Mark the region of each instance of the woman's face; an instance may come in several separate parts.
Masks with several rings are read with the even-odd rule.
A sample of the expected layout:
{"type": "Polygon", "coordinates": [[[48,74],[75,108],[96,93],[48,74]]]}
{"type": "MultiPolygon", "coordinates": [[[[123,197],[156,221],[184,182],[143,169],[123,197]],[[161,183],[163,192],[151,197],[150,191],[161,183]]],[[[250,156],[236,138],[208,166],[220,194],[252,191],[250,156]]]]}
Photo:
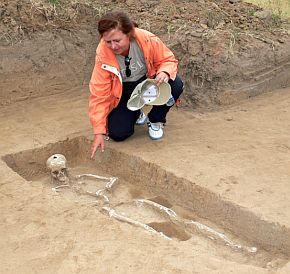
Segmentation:
{"type": "Polygon", "coordinates": [[[120,54],[125,53],[128,51],[130,44],[130,40],[129,36],[125,34],[121,31],[118,29],[114,29],[104,32],[102,37],[108,47],[116,54],[120,54]]]}

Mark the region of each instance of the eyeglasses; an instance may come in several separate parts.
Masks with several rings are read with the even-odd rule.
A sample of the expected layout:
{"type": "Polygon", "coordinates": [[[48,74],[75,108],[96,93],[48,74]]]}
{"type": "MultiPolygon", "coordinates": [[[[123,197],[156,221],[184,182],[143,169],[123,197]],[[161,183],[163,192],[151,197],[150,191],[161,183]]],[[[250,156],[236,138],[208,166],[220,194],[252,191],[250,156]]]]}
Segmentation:
{"type": "Polygon", "coordinates": [[[131,59],[129,56],[125,56],[125,64],[126,68],[125,72],[127,77],[130,77],[131,75],[130,63],[131,59]]]}

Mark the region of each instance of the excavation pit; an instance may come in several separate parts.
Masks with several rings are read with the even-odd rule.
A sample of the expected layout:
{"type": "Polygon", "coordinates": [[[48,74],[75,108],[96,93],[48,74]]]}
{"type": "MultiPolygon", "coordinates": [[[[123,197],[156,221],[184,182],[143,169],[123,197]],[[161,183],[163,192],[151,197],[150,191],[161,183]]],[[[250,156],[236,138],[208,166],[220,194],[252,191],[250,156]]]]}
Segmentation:
{"type": "MultiPolygon", "coordinates": [[[[156,165],[145,161],[138,157],[125,154],[109,148],[103,153],[98,155],[97,160],[93,161],[89,159],[91,141],[83,137],[79,137],[48,145],[44,147],[3,156],[3,159],[10,168],[28,181],[39,182],[47,188],[54,188],[49,172],[46,167],[46,161],[52,154],[59,153],[65,155],[68,161],[69,172],[73,178],[80,174],[95,174],[107,177],[118,177],[118,181],[109,195],[110,204],[99,206],[95,197],[85,194],[95,192],[104,186],[104,182],[88,177],[82,185],[82,191],[77,191],[71,187],[60,188],[57,195],[90,206],[96,206],[101,212],[128,224],[137,226],[136,230],[142,228],[149,233],[153,233],[168,240],[174,240],[190,245],[226,260],[267,268],[279,268],[288,262],[290,253],[289,242],[289,231],[284,227],[261,220],[255,215],[247,210],[227,201],[222,200],[219,196],[185,179],[180,178],[156,165]]],[[[82,206],[80,210],[86,210],[82,206]]]]}

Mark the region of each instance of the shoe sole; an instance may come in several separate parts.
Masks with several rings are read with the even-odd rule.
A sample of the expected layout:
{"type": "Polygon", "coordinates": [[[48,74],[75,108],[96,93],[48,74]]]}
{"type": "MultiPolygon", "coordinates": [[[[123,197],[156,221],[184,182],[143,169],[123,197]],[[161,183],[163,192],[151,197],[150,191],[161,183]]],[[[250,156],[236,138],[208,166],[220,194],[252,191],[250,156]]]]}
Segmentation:
{"type": "Polygon", "coordinates": [[[149,137],[153,140],[159,140],[163,138],[164,134],[164,132],[161,137],[154,137],[149,134],[149,131],[148,133],[149,137]]]}
{"type": "Polygon", "coordinates": [[[151,137],[149,134],[150,139],[155,141],[156,140],[160,140],[164,137],[163,136],[158,138],[151,137]]]}

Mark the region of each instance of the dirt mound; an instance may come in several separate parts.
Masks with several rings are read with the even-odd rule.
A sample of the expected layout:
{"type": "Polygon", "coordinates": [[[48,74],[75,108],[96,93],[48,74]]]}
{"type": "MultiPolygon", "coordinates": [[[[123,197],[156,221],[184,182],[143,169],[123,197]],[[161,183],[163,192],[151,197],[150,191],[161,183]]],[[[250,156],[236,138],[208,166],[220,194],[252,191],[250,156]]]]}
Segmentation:
{"type": "Polygon", "coordinates": [[[232,0],[210,1],[199,0],[175,1],[136,0],[118,1],[88,1],[82,4],[75,1],[5,0],[0,3],[0,33],[0,50],[3,57],[0,68],[1,72],[0,96],[2,106],[18,100],[69,91],[72,86],[87,84],[94,61],[94,53],[97,43],[96,22],[101,15],[112,9],[121,9],[129,13],[139,26],[158,34],[175,53],[180,61],[180,73],[186,82],[185,101],[188,105],[208,106],[229,104],[241,99],[250,97],[274,88],[290,85],[290,36],[285,24],[279,17],[268,11],[264,11],[254,5],[232,0]]]}

